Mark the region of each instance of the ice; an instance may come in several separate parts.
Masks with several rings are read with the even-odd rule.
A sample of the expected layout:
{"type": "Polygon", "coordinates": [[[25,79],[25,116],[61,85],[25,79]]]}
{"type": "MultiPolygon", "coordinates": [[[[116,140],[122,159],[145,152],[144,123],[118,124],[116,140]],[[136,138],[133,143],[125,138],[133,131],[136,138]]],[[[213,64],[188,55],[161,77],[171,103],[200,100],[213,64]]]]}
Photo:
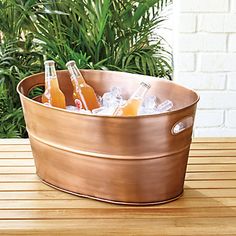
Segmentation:
{"type": "Polygon", "coordinates": [[[110,91],[103,94],[102,98],[101,103],[103,107],[108,107],[108,108],[112,107],[116,107],[123,104],[124,102],[124,101],[121,94],[121,89],[117,87],[112,87],[110,91]]]}
{"type": "Polygon", "coordinates": [[[145,115],[158,114],[169,111],[170,110],[173,108],[173,102],[169,100],[165,100],[165,101],[158,105],[158,101],[157,103],[158,98],[155,96],[148,96],[150,97],[146,97],[139,111],[139,115],[145,115]]]}
{"type": "Polygon", "coordinates": [[[117,107],[116,105],[116,107],[114,106],[110,107],[101,107],[93,110],[92,113],[95,115],[103,115],[112,116],[114,114],[115,110],[117,107]]]}
{"type": "Polygon", "coordinates": [[[82,114],[90,114],[91,116],[92,112],[90,110],[80,109],[75,106],[66,106],[66,110],[69,111],[76,112],[82,114]]]}
{"type": "Polygon", "coordinates": [[[81,110],[79,109],[75,106],[66,106],[66,110],[71,111],[78,112],[81,110]]]}
{"type": "Polygon", "coordinates": [[[157,103],[157,97],[155,96],[150,96],[145,98],[143,104],[141,105],[147,109],[151,109],[155,110],[156,109],[158,104],[157,103]]]}
{"type": "Polygon", "coordinates": [[[149,96],[145,98],[139,111],[139,115],[155,114],[157,109],[158,104],[157,103],[157,97],[155,96],[149,96]]]}
{"type": "Polygon", "coordinates": [[[163,102],[159,105],[158,105],[157,109],[157,113],[161,113],[169,111],[173,108],[173,102],[169,100],[166,100],[163,102]]]}
{"type": "MultiPolygon", "coordinates": [[[[98,100],[100,101],[101,107],[98,108],[91,111],[82,109],[78,109],[81,107],[81,104],[77,104],[78,108],[75,106],[67,106],[66,108],[67,110],[77,112],[83,114],[91,114],[101,116],[113,116],[113,115],[115,111],[119,106],[123,106],[127,101],[123,99],[121,89],[118,87],[112,87],[109,91],[103,94],[103,96],[98,96],[98,100]]],[[[158,114],[169,111],[173,108],[173,102],[169,100],[165,100],[165,101],[159,104],[158,105],[158,101],[159,99],[155,96],[147,96],[144,100],[141,106],[139,111],[139,115],[147,115],[158,114]]],[[[177,126],[175,131],[177,132],[183,128],[177,126]]]]}
{"type": "Polygon", "coordinates": [[[93,113],[89,110],[81,109],[78,111],[80,114],[87,114],[91,115],[93,113]]]}
{"type": "Polygon", "coordinates": [[[51,107],[53,106],[49,103],[42,103],[47,106],[51,107]]]}

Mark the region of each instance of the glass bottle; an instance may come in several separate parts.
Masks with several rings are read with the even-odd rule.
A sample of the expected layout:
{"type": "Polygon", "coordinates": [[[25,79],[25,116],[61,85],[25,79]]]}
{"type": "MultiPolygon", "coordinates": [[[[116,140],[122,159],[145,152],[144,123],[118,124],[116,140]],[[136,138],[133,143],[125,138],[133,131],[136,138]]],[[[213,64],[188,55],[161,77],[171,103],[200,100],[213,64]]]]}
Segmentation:
{"type": "Polygon", "coordinates": [[[42,103],[47,103],[52,106],[65,109],[66,108],[66,104],[65,97],[62,91],[60,90],[55,67],[55,62],[52,60],[48,60],[44,62],[45,68],[45,91],[43,95],[42,96],[42,103]]]}
{"type": "Polygon", "coordinates": [[[115,111],[113,115],[116,116],[137,116],[140,107],[146,94],[150,88],[151,87],[149,84],[142,82],[139,87],[131,96],[125,104],[125,105],[118,107],[115,111]]]}
{"type": "Polygon", "coordinates": [[[68,61],[66,65],[69,71],[72,84],[73,84],[74,91],[73,92],[73,96],[74,100],[77,99],[79,99],[82,103],[83,109],[90,110],[92,110],[100,107],[96,94],[93,88],[89,85],[86,82],[76,65],[75,61],[68,61]]]}

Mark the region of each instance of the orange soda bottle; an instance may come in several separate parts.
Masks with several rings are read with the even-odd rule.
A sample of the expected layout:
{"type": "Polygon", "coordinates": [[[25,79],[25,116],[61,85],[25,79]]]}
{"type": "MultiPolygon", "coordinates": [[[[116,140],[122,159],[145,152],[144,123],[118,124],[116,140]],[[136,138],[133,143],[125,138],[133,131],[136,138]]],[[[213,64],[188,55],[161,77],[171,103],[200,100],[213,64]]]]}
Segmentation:
{"type": "Polygon", "coordinates": [[[131,96],[125,104],[125,105],[118,107],[115,111],[113,115],[116,116],[137,116],[140,107],[146,94],[150,88],[151,87],[149,84],[142,82],[139,87],[131,96]]]}
{"type": "Polygon", "coordinates": [[[48,60],[44,62],[45,68],[45,91],[43,95],[42,96],[42,103],[47,103],[51,105],[52,106],[65,109],[66,107],[65,97],[62,91],[60,90],[57,77],[55,66],[55,62],[51,60],[48,60]]]}
{"type": "Polygon", "coordinates": [[[74,100],[79,99],[82,103],[82,108],[88,110],[92,110],[100,107],[96,94],[93,88],[89,85],[86,82],[76,65],[75,61],[68,61],[66,65],[69,71],[72,84],[73,84],[74,91],[73,92],[73,96],[74,100]]]}

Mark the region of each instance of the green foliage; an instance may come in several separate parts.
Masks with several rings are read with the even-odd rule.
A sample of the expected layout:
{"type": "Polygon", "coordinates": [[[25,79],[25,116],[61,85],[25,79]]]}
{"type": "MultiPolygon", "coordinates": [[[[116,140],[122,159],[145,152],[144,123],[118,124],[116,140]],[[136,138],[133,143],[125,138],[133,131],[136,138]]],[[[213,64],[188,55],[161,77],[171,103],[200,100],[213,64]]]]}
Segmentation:
{"type": "Polygon", "coordinates": [[[73,59],[77,62],[78,68],[85,68],[123,71],[169,78],[172,72],[171,59],[171,53],[166,50],[165,42],[159,35],[152,40],[154,29],[160,27],[165,19],[160,13],[165,6],[173,0],[79,0],[57,0],[53,1],[45,0],[0,0],[0,123],[0,138],[7,137],[26,137],[25,125],[19,99],[16,90],[17,83],[26,76],[43,70],[43,59],[49,58],[55,60],[59,69],[64,69],[67,61],[73,59]]]}
{"type": "Polygon", "coordinates": [[[42,55],[33,50],[26,51],[23,47],[24,47],[27,41],[18,46],[18,42],[2,43],[0,49],[0,122],[1,126],[0,131],[0,138],[7,137],[25,137],[27,136],[20,102],[19,97],[16,91],[16,87],[19,81],[23,78],[30,74],[40,71],[42,68],[42,55]]]}
{"type": "Polygon", "coordinates": [[[155,28],[160,26],[165,19],[160,14],[162,7],[171,1],[155,0],[82,0],[78,1],[53,1],[51,4],[43,5],[42,9],[31,11],[35,20],[32,22],[35,35],[41,42],[47,56],[55,60],[61,69],[65,68],[65,63],[71,59],[75,60],[80,68],[105,69],[123,71],[151,75],[159,77],[169,76],[172,71],[171,62],[171,54],[165,50],[165,42],[160,36],[154,41],[152,38],[155,28]]]}
{"type": "Polygon", "coordinates": [[[27,137],[23,115],[19,97],[16,91],[16,87],[19,81],[26,76],[42,70],[43,55],[42,57],[41,47],[34,43],[34,35],[30,32],[24,29],[25,26],[23,21],[24,15],[23,11],[9,2],[11,1],[2,1],[0,4],[0,32],[2,32],[0,35],[0,138],[10,138],[27,137]]]}
{"type": "Polygon", "coordinates": [[[1,80],[0,85],[0,124],[1,122],[0,131],[0,138],[11,138],[26,137],[26,133],[24,120],[21,107],[17,108],[15,108],[12,97],[9,97],[9,92],[3,82],[1,80]]]}

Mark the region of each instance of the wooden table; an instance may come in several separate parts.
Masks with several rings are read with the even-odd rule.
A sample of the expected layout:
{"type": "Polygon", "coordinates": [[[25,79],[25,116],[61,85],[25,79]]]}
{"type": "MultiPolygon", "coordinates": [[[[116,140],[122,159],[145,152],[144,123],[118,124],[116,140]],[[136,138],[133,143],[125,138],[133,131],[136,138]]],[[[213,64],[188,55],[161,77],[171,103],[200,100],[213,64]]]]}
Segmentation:
{"type": "Polygon", "coordinates": [[[107,235],[140,235],[144,236],[149,235],[236,235],[236,139],[222,139],[195,139],[192,143],[186,179],[184,196],[178,200],[164,205],[147,207],[135,207],[114,205],[76,197],[53,189],[41,183],[36,175],[33,158],[28,140],[0,140],[0,235],[107,235]]]}

